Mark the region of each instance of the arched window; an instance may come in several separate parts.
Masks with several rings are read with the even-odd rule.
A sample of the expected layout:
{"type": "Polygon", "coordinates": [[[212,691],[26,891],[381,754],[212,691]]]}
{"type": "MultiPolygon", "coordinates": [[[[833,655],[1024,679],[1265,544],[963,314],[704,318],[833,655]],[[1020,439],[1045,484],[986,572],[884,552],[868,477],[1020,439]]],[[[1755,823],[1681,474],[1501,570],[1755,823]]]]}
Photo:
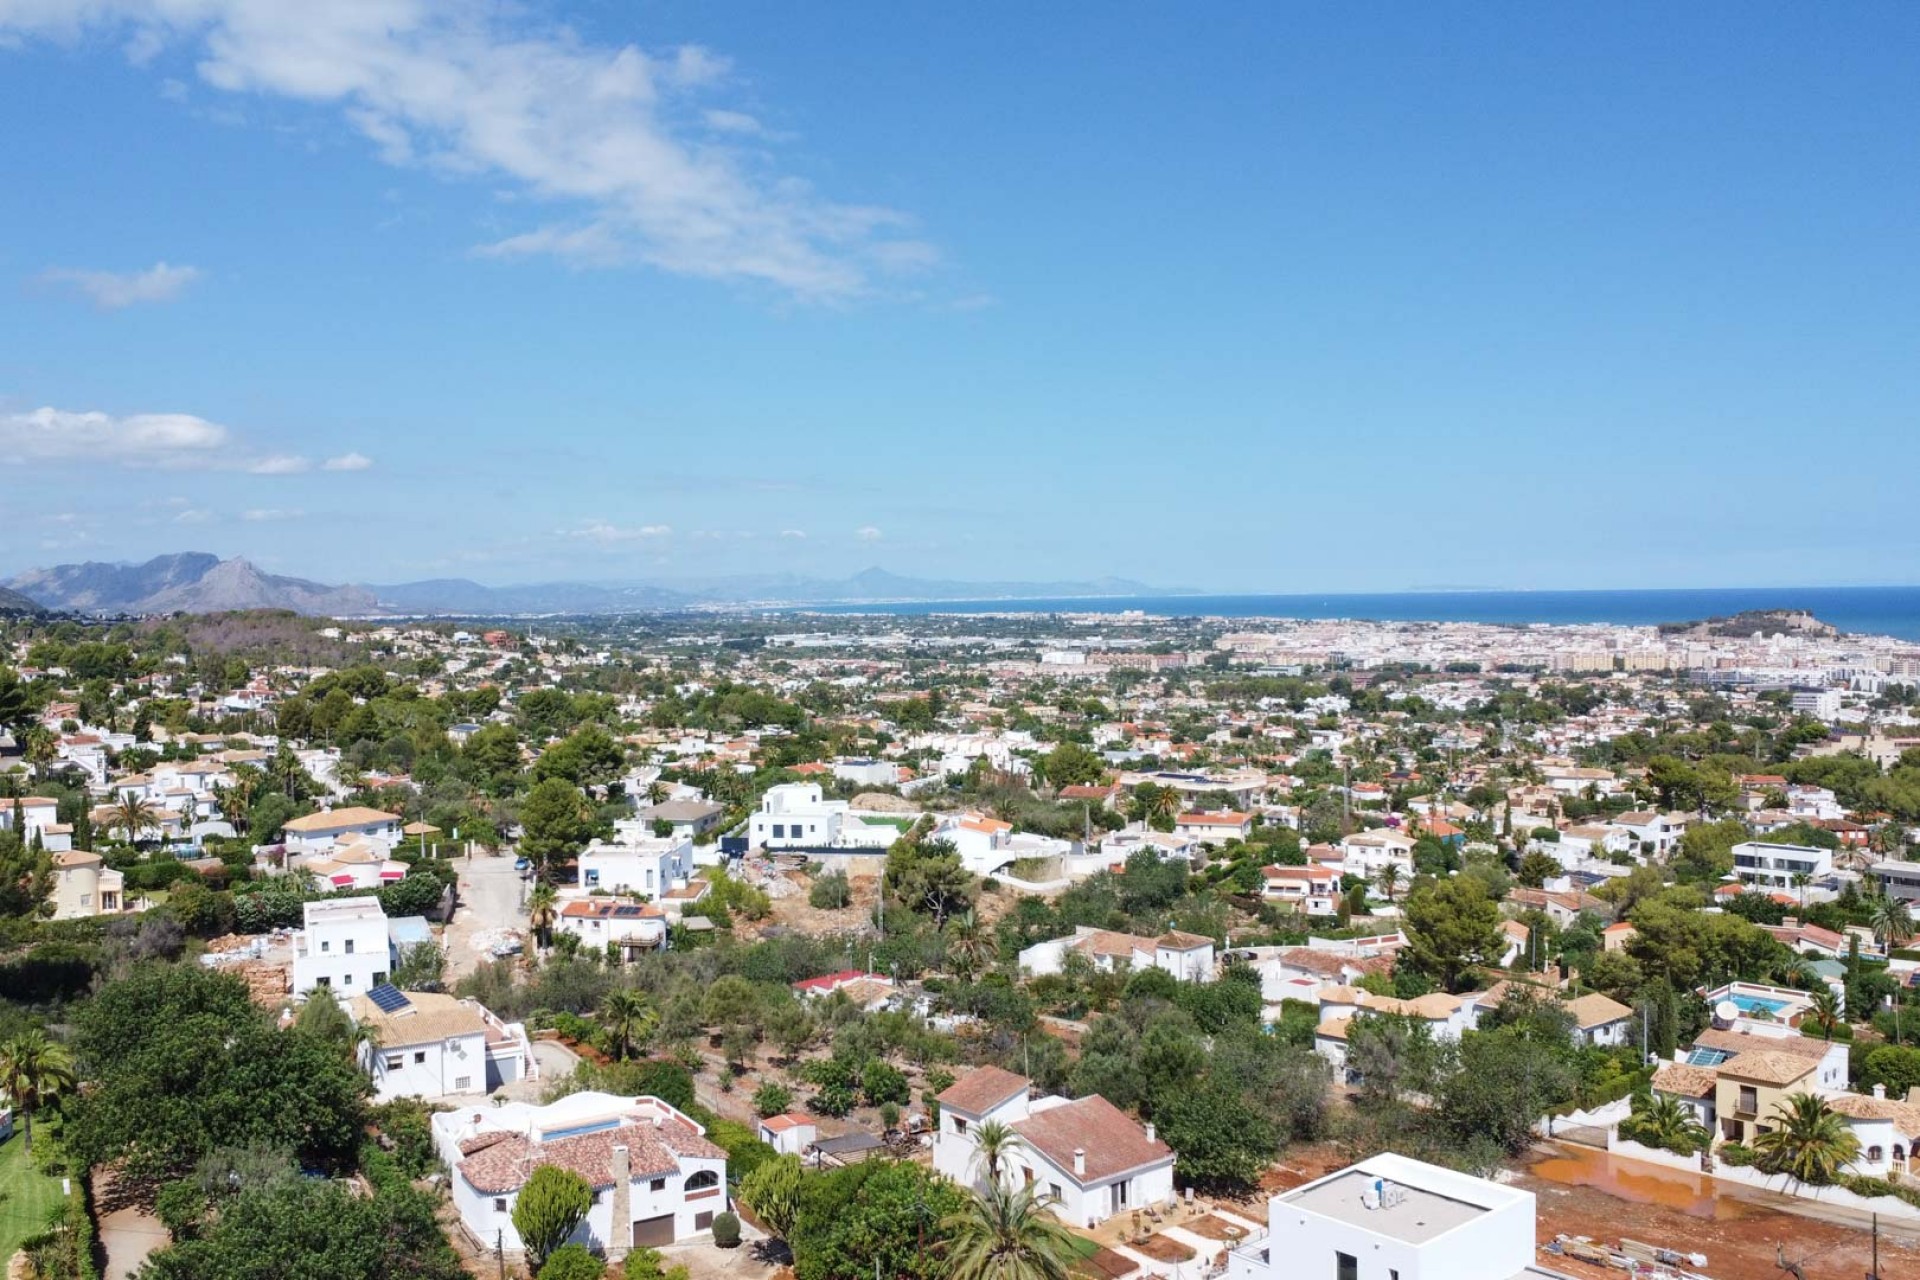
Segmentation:
{"type": "Polygon", "coordinates": [[[1883,1158],[1884,1154],[1882,1147],[1875,1145],[1867,1149],[1866,1156],[1869,1162],[1878,1162],[1883,1158]]]}
{"type": "Polygon", "coordinates": [[[694,1173],[688,1177],[684,1185],[685,1191],[694,1191],[712,1188],[718,1186],[719,1176],[714,1170],[702,1170],[694,1173]]]}
{"type": "Polygon", "coordinates": [[[1892,1149],[1892,1158],[1896,1161],[1904,1161],[1907,1157],[1907,1153],[1901,1144],[1895,1144],[1892,1149]]]}

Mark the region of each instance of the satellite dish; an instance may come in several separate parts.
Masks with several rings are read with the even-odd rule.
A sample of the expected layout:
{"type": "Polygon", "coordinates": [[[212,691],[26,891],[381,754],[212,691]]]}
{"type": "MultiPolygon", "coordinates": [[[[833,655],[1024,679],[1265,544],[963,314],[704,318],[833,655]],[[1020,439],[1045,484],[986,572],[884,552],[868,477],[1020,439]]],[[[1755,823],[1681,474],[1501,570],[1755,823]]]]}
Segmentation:
{"type": "Polygon", "coordinates": [[[1730,1000],[1722,1000],[1715,1006],[1714,1015],[1717,1021],[1732,1022],[1737,1020],[1740,1011],[1739,1006],[1730,1000]]]}

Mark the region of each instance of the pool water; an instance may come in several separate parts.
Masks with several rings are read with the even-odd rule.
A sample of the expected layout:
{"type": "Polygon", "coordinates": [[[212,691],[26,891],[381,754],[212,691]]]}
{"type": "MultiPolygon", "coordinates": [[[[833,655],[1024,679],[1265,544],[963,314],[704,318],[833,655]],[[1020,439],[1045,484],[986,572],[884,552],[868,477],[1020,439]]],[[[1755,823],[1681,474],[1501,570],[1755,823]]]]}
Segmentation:
{"type": "Polygon", "coordinates": [[[1789,1005],[1786,1001],[1776,1000],[1745,994],[1733,994],[1728,998],[1741,1010],[1748,1013],[1763,1012],[1777,1017],[1789,1005]]]}

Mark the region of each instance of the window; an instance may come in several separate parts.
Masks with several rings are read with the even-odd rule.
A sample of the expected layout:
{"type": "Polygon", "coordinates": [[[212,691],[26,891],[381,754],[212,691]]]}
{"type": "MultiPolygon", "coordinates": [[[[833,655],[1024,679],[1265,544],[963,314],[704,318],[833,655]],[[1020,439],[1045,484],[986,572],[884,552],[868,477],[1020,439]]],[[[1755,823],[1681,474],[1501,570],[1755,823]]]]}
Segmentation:
{"type": "Polygon", "coordinates": [[[471,1090],[471,1077],[467,1076],[456,1077],[454,1081],[454,1090],[457,1092],[465,1092],[471,1090]]]}
{"type": "Polygon", "coordinates": [[[959,1134],[965,1134],[968,1130],[968,1122],[965,1118],[958,1116],[953,1116],[954,1131],[959,1134]]]}
{"type": "Polygon", "coordinates": [[[343,986],[351,986],[353,983],[353,977],[351,973],[342,974],[342,982],[343,986]]]}
{"type": "Polygon", "coordinates": [[[385,1059],[385,1069],[391,1071],[396,1071],[401,1069],[403,1065],[403,1055],[394,1054],[396,1055],[388,1055],[385,1059]]]}
{"type": "Polygon", "coordinates": [[[718,1174],[711,1170],[702,1170],[696,1172],[688,1177],[684,1185],[686,1191],[702,1190],[717,1187],[719,1182],[718,1174]]]}
{"type": "Polygon", "coordinates": [[[1738,1110],[1743,1114],[1757,1114],[1757,1089],[1752,1086],[1739,1086],[1738,1110]]]}
{"type": "Polygon", "coordinates": [[[424,1064],[427,1056],[425,1051],[416,1050],[413,1055],[413,1059],[416,1064],[424,1064]]]}
{"type": "Polygon", "coordinates": [[[710,1229],[714,1215],[713,1211],[705,1211],[695,1215],[694,1226],[695,1231],[710,1229]]]}
{"type": "Polygon", "coordinates": [[[662,1178],[655,1178],[650,1181],[649,1186],[649,1191],[655,1193],[664,1192],[666,1185],[666,1179],[662,1178]]]}
{"type": "Polygon", "coordinates": [[[1048,1192],[1053,1201],[1060,1202],[1063,1198],[1061,1185],[1057,1182],[1050,1182],[1048,1185],[1048,1192]]]}
{"type": "Polygon", "coordinates": [[[350,938],[345,940],[344,945],[344,953],[350,955],[355,953],[355,941],[350,938]]]}
{"type": "Polygon", "coordinates": [[[493,1208],[496,1213],[506,1213],[508,1210],[508,1203],[506,1199],[502,1197],[496,1197],[493,1201],[493,1208]]]}
{"type": "Polygon", "coordinates": [[[390,976],[384,972],[376,972],[373,977],[373,985],[380,985],[386,983],[390,976]]]}
{"type": "Polygon", "coordinates": [[[320,950],[322,953],[326,953],[330,951],[330,940],[322,939],[320,942],[320,950]]]}
{"type": "Polygon", "coordinates": [[[82,894],[80,900],[80,904],[84,907],[91,906],[91,894],[82,894]]]}
{"type": "Polygon", "coordinates": [[[316,986],[321,987],[330,987],[330,978],[322,976],[316,978],[316,986]]]}
{"type": "Polygon", "coordinates": [[[1336,1252],[1336,1280],[1358,1280],[1358,1266],[1356,1257],[1342,1252],[1336,1252]]]}
{"type": "Polygon", "coordinates": [[[784,824],[773,824],[772,829],[772,836],[777,839],[784,838],[785,833],[784,828],[784,824]]]}

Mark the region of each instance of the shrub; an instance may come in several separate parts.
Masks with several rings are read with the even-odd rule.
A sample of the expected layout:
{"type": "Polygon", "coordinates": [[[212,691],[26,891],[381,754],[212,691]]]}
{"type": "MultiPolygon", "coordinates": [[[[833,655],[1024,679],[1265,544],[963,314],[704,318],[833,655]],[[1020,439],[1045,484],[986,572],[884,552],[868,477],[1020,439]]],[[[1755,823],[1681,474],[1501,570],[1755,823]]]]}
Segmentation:
{"type": "Polygon", "coordinates": [[[734,1213],[724,1211],[716,1215],[712,1223],[713,1240],[718,1247],[730,1249],[738,1247],[741,1241],[741,1226],[738,1217],[734,1213]]]}
{"type": "Polygon", "coordinates": [[[844,872],[835,871],[822,875],[814,881],[809,891],[809,904],[816,909],[825,910],[843,909],[851,905],[851,893],[848,879],[844,872]]]}
{"type": "Polygon", "coordinates": [[[605,1274],[605,1264],[580,1243],[568,1243],[555,1250],[549,1257],[538,1273],[539,1280],[598,1280],[605,1274]]]}
{"type": "Polygon", "coordinates": [[[786,1112],[792,1106],[792,1092],[780,1084],[771,1081],[761,1085],[753,1094],[753,1105],[756,1113],[763,1118],[780,1114],[786,1112]]]}
{"type": "Polygon", "coordinates": [[[1749,1167],[1753,1165],[1756,1157],[1752,1149],[1742,1144],[1729,1142],[1718,1148],[1714,1155],[1720,1162],[1733,1167],[1749,1167]]]}

